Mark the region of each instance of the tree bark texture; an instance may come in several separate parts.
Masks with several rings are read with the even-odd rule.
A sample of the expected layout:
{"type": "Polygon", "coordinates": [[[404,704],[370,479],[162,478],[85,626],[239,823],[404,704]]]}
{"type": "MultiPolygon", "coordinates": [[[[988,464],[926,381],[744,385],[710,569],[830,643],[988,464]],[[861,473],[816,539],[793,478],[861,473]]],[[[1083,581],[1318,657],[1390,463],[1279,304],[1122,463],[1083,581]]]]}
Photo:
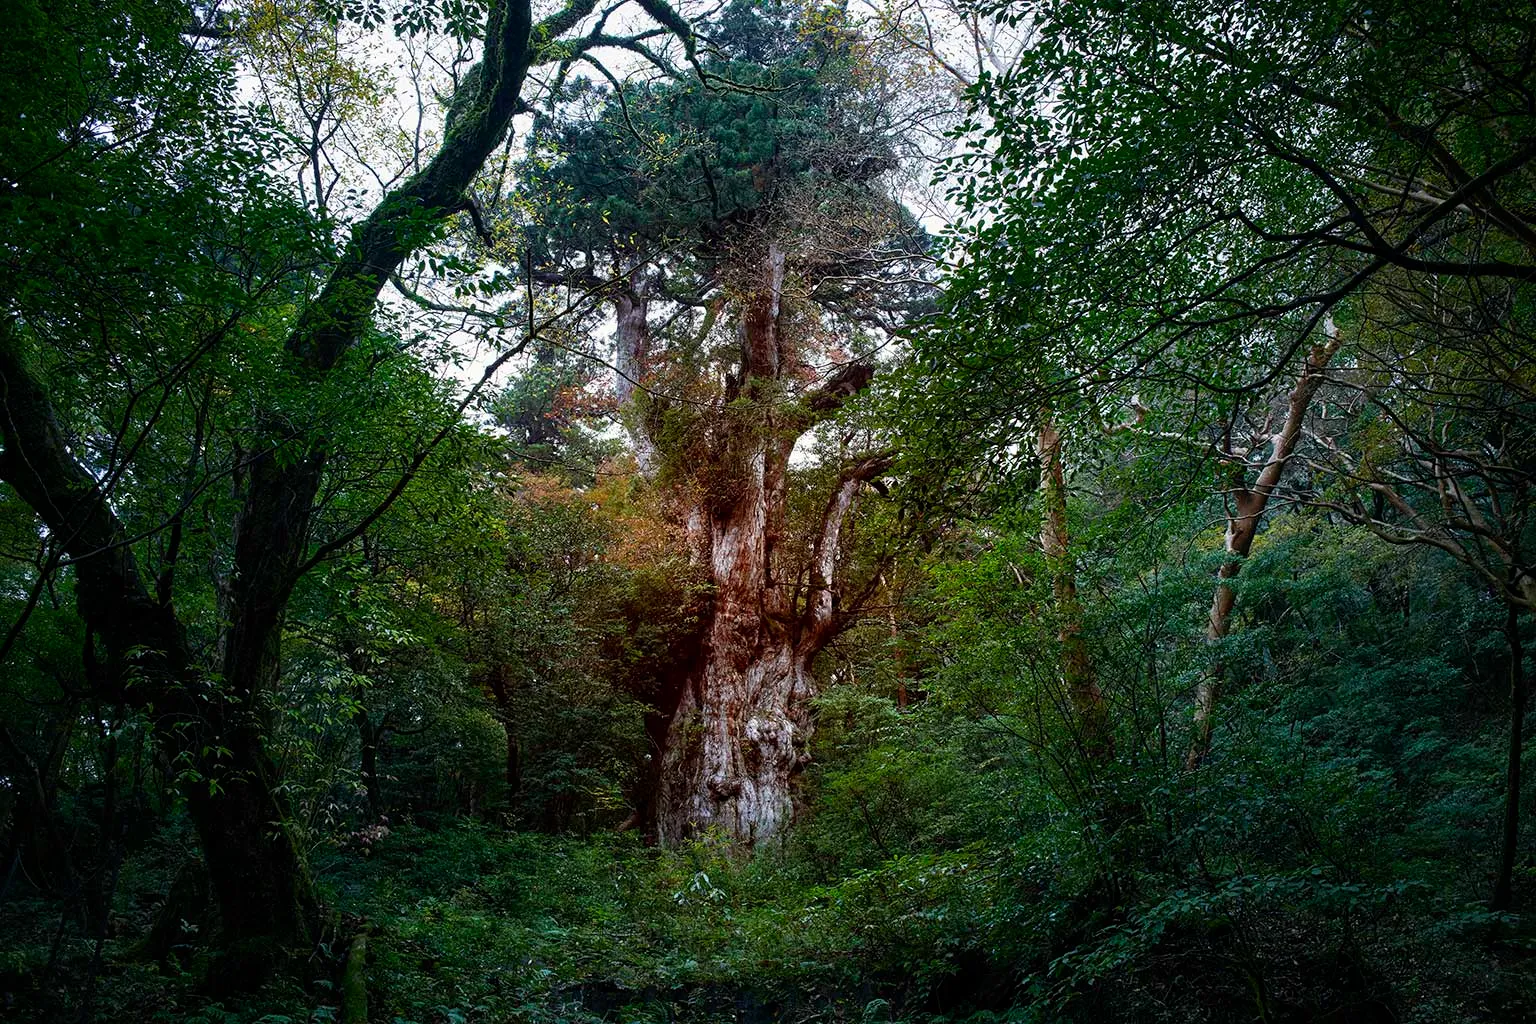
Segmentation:
{"type": "Polygon", "coordinates": [[[647,480],[654,479],[657,468],[657,454],[651,431],[645,422],[649,406],[643,399],[642,379],[646,375],[651,346],[651,337],[648,317],[656,276],[647,268],[641,268],[630,275],[629,283],[615,292],[616,395],[620,408],[626,408],[635,421],[629,431],[640,475],[647,480]],[[637,401],[637,389],[641,389],[642,399],[637,401]]]}
{"type": "MultiPolygon", "coordinates": [[[[783,401],[782,386],[794,343],[780,330],[786,258],[777,246],[769,245],[758,270],[758,284],[744,301],[741,320],[741,378],[717,414],[704,497],[679,515],[714,586],[714,598],[699,657],[685,667],[675,707],[668,718],[657,781],[655,816],[659,840],[673,845],[712,828],[747,847],[775,836],[792,818],[795,778],[808,759],[804,749],[812,727],[807,705],[815,687],[810,664],[845,621],[836,582],[841,529],[860,488],[887,468],[891,460],[877,455],[845,468],[827,502],[806,565],[794,565],[785,531],[789,459],[795,441],[814,421],[814,413],[830,413],[841,402],[827,399],[835,380],[798,403],[783,401]]],[[[865,369],[857,374],[859,387],[870,379],[865,369]]]]}
{"type": "MultiPolygon", "coordinates": [[[[1296,448],[1312,400],[1325,381],[1324,372],[1341,344],[1338,332],[1334,331],[1328,341],[1311,348],[1296,385],[1289,396],[1282,426],[1269,438],[1270,452],[1251,487],[1247,481],[1245,461],[1236,461],[1224,542],[1225,559],[1219,569],[1205,638],[1215,646],[1229,634],[1236,597],[1234,582],[1251,550],[1260,522],[1296,448]]],[[[1197,768],[1210,752],[1216,704],[1226,665],[1218,656],[1197,685],[1195,697],[1194,734],[1184,762],[1189,770],[1197,768]]]]}

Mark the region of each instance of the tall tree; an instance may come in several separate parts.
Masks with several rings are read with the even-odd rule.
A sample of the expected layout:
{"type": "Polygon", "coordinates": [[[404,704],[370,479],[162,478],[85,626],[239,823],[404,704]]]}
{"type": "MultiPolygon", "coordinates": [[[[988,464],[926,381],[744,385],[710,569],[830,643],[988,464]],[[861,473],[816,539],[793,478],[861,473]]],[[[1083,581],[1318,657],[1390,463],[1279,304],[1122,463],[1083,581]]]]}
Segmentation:
{"type": "Polygon", "coordinates": [[[713,600],[698,652],[674,665],[659,700],[654,817],[659,837],[671,843],[713,827],[748,845],[778,833],[792,814],[794,781],[806,759],[813,660],[878,586],[877,572],[849,594],[840,567],[843,531],[859,493],[891,466],[890,454],[851,434],[840,444],[814,500],[791,465],[796,446],[868,384],[874,373],[872,351],[887,330],[923,301],[923,283],[910,275],[920,256],[920,234],[890,192],[889,175],[898,167],[903,124],[894,84],[869,62],[862,40],[842,14],[814,6],[737,2],[701,31],[712,43],[701,83],[670,78],[645,84],[577,85],[565,117],[547,125],[539,161],[529,168],[535,194],[559,200],[554,214],[538,210],[527,245],[535,278],[570,286],[602,282],[614,306],[617,387],[643,475],[654,477],[692,559],[713,587],[713,600]]]}
{"type": "MultiPolygon", "coordinates": [[[[1028,410],[1047,400],[1082,438],[1129,413],[1142,450],[1171,444],[1203,452],[1204,469],[1234,504],[1207,633],[1218,644],[1230,626],[1238,570],[1282,481],[1293,499],[1326,505],[1393,541],[1420,540],[1454,553],[1518,609],[1527,570],[1520,431],[1503,426],[1528,401],[1536,155],[1531,140],[1531,22],[1523,5],[1437,3],[1105,4],[1029,0],[993,7],[999,17],[1034,34],[1018,61],[976,85],[971,156],[956,163],[953,194],[966,210],[955,273],[958,319],[925,341],[928,393],[916,401],[966,407],[976,432],[951,441],[996,464],[1009,463],[1028,410]],[[1284,424],[1241,452],[1232,438],[1243,418],[1284,424]],[[1275,394],[1277,381],[1296,381],[1286,410],[1248,396],[1275,394]]],[[[1215,708],[1214,673],[1197,690],[1191,764],[1200,761],[1215,708]]]]}

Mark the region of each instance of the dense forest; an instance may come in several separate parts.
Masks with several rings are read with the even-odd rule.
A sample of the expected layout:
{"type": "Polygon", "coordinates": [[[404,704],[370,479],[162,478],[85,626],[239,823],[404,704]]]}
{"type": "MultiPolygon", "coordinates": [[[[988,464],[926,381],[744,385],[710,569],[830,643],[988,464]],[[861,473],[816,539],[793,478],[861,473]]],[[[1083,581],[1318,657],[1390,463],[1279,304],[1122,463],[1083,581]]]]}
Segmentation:
{"type": "Polygon", "coordinates": [[[1536,6],[1510,0],[10,0],[0,36],[0,1011],[4,1021],[399,1024],[1492,1022],[1536,1019],[1536,758],[1525,743],[1536,601],[1536,6]]]}

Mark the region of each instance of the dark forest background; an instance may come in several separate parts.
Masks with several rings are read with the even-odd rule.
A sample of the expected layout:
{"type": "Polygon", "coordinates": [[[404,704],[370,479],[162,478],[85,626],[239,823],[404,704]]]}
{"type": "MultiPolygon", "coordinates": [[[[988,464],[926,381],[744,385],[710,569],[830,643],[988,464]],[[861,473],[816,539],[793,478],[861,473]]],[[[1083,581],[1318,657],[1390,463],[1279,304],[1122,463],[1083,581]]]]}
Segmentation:
{"type": "Polygon", "coordinates": [[[1116,0],[632,3],[423,0],[16,0],[0,39],[0,1018],[19,1021],[346,1022],[1512,1022],[1536,1016],[1536,874],[1526,680],[1536,594],[1536,9],[1504,0],[1116,0]]]}

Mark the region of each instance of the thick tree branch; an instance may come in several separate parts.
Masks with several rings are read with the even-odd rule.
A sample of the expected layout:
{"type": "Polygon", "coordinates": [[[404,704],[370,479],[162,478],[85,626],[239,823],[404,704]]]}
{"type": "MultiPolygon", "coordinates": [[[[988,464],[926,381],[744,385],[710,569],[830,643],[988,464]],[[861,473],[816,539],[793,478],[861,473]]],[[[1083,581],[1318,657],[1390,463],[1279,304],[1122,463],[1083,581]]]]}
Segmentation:
{"type": "Polygon", "coordinates": [[[824,510],[812,554],[807,598],[801,626],[802,632],[816,641],[823,641],[833,622],[838,603],[835,583],[836,565],[840,547],[840,533],[854,498],[863,485],[886,471],[895,461],[895,453],[885,452],[869,456],[843,470],[824,510]]]}

